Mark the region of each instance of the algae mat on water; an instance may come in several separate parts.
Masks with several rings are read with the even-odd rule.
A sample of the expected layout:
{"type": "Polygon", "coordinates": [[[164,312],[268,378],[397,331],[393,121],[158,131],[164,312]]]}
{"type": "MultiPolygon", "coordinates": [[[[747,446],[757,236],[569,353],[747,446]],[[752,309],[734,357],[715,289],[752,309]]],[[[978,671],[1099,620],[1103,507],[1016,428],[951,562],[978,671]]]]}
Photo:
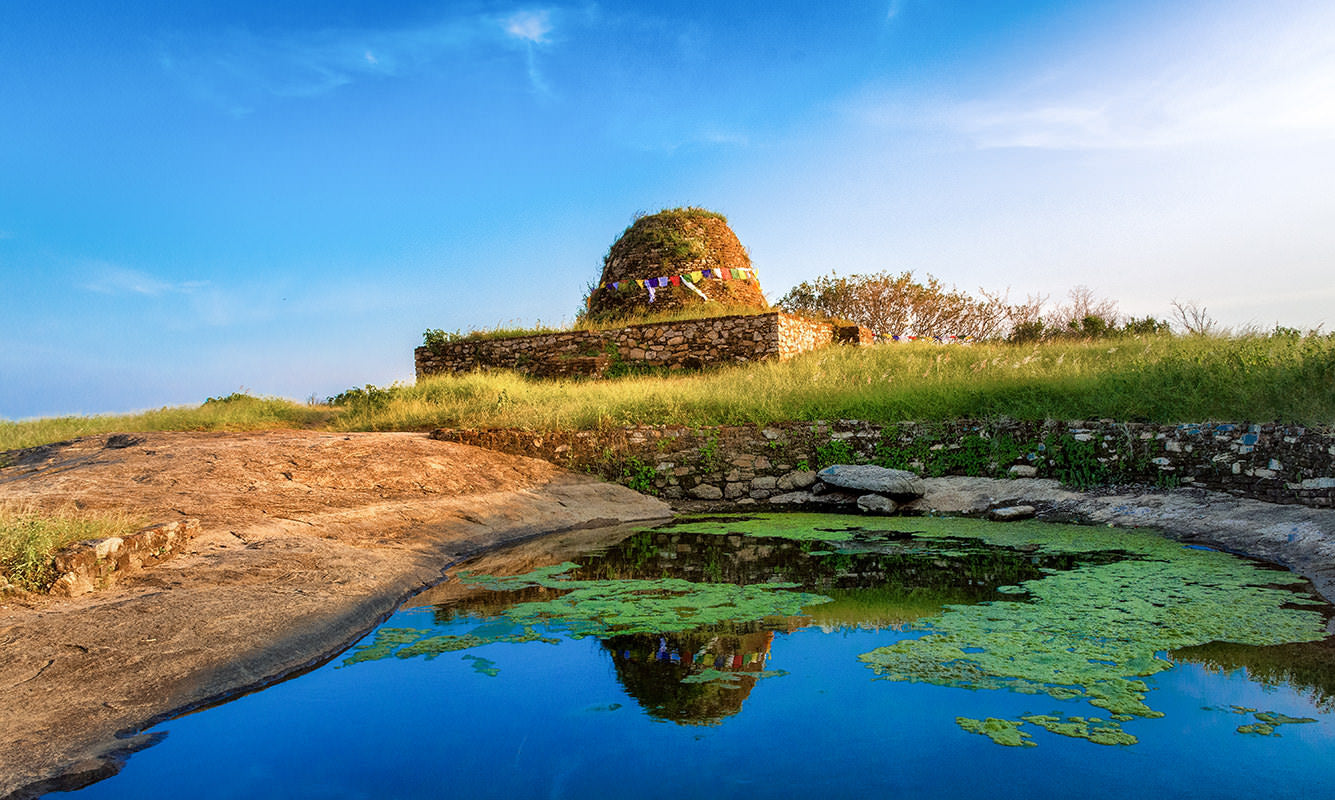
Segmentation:
{"type": "MultiPolygon", "coordinates": [[[[1269,645],[1324,639],[1325,605],[1300,591],[1302,578],[1219,552],[1186,547],[1151,532],[1029,522],[993,523],[970,519],[849,517],[798,514],[687,517],[658,529],[660,545],[639,537],[625,540],[626,563],[642,565],[654,554],[690,540],[722,538],[736,542],[735,559],[756,545],[798,547],[808,558],[833,563],[850,555],[881,557],[879,565],[902,565],[906,555],[939,565],[1000,552],[1019,558],[1036,577],[1001,587],[983,602],[914,608],[913,637],[860,655],[880,679],[974,690],[1004,690],[1047,700],[1015,719],[957,717],[959,726],[1007,745],[1034,745],[1025,726],[1105,745],[1130,745],[1137,741],[1120,723],[1163,716],[1151,706],[1149,677],[1173,667],[1168,651],[1212,642],[1269,645]]],[[[432,636],[430,631],[385,629],[344,663],[456,651],[496,642],[551,641],[536,632],[541,626],[576,637],[671,633],[783,618],[790,627],[832,594],[880,591],[876,585],[849,590],[826,583],[803,585],[760,575],[743,584],[636,576],[580,578],[580,564],[566,563],[511,577],[467,576],[464,581],[494,592],[525,592],[498,619],[464,636],[432,636]]],[[[1258,715],[1258,725],[1238,729],[1244,733],[1268,733],[1275,725],[1258,715]]],[[[692,681],[719,680],[711,673],[691,676],[692,681]]],[[[886,575],[880,582],[904,581],[905,575],[886,575]]]]}

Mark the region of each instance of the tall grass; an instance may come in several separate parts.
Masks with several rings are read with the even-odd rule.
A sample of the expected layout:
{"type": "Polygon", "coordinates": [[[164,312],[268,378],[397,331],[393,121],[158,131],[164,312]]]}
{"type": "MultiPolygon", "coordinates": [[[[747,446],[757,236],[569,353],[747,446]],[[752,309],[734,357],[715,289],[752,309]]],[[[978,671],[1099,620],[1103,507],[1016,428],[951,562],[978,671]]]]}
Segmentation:
{"type": "Polygon", "coordinates": [[[435,427],[554,429],[598,429],[648,423],[703,425],[852,418],[881,422],[1003,417],[1025,420],[1105,418],[1163,423],[1225,421],[1335,425],[1335,336],[1176,337],[1163,335],[1086,341],[1059,341],[1025,345],[901,343],[865,348],[830,347],[784,362],[761,362],[692,373],[599,380],[536,380],[503,371],[431,378],[412,385],[348,391],[336,407],[238,395],[210,400],[198,407],[169,408],[137,415],[69,418],[0,423],[0,451],[86,435],[118,431],[313,428],[341,430],[423,430],[435,427]]]}
{"type": "Polygon", "coordinates": [[[0,419],[0,451],[23,448],[90,435],[118,432],[177,431],[258,430],[276,428],[322,428],[338,413],[328,406],[300,404],[286,399],[254,397],[242,393],[224,397],[211,398],[198,406],[169,407],[135,414],[57,417],[13,422],[0,419]]]}
{"type": "Polygon", "coordinates": [[[0,577],[24,590],[38,592],[47,590],[56,577],[51,566],[53,554],[68,544],[82,540],[126,535],[141,527],[143,522],[123,513],[95,513],[76,510],[72,507],[51,513],[43,512],[26,505],[0,503],[0,577]]]}
{"type": "Polygon", "coordinates": [[[884,422],[1003,416],[1027,420],[1111,418],[1147,422],[1272,421],[1317,424],[1335,424],[1335,337],[1260,336],[1228,338],[1154,336],[1085,342],[949,345],[912,343],[863,348],[832,347],[787,361],[739,365],[696,374],[628,378],[612,381],[537,381],[506,373],[479,373],[435,378],[385,391],[375,403],[351,404],[332,424],[344,430],[402,430],[434,427],[512,427],[532,430],[595,429],[641,423],[700,425],[845,418],[884,422]]]}

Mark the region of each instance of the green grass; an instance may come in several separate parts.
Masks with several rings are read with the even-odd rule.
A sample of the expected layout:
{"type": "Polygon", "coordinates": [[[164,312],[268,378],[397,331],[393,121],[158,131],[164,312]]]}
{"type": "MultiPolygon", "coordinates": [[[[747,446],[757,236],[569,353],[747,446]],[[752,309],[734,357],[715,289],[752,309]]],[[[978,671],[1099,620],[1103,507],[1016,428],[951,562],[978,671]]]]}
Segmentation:
{"type": "MultiPolygon", "coordinates": [[[[255,430],[275,428],[323,428],[337,414],[337,410],[327,406],[302,404],[279,398],[263,398],[240,394],[208,399],[202,405],[163,408],[136,414],[56,417],[13,422],[0,419],[0,451],[29,447],[85,436],[117,432],[255,430]]],[[[4,455],[0,455],[0,468],[5,465],[4,455]]]]}
{"type": "Polygon", "coordinates": [[[349,391],[335,407],[237,395],[212,400],[199,407],[166,409],[137,415],[0,422],[0,451],[92,434],[119,431],[314,428],[341,430],[423,430],[435,427],[555,429],[600,429],[635,424],[667,423],[693,426],[826,419],[861,419],[881,423],[1007,417],[1022,420],[1112,419],[1164,423],[1226,421],[1335,425],[1335,336],[1271,336],[1228,337],[1149,337],[1022,345],[1004,344],[936,345],[924,342],[860,348],[831,347],[784,362],[763,362],[674,375],[633,376],[612,380],[533,380],[506,371],[435,377],[412,385],[349,391]]]}
{"type": "Polygon", "coordinates": [[[734,306],[718,303],[704,303],[655,314],[629,314],[623,317],[590,319],[583,316],[570,325],[558,327],[545,325],[540,322],[531,327],[520,327],[512,325],[500,324],[492,328],[475,330],[465,333],[461,331],[448,332],[441,329],[428,329],[424,334],[424,344],[429,347],[439,346],[462,341],[480,341],[513,338],[525,336],[573,331],[610,330],[634,325],[706,319],[728,316],[762,314],[771,312],[751,306],[734,306]]]}
{"type": "Polygon", "coordinates": [[[46,514],[27,506],[0,503],[0,575],[19,588],[35,592],[45,592],[57,577],[51,567],[52,556],[60,549],[77,541],[129,534],[141,527],[143,523],[124,514],[98,514],[71,509],[46,514]]]}
{"type": "Polygon", "coordinates": [[[392,389],[375,407],[351,405],[333,423],[344,430],[405,430],[435,427],[553,429],[596,429],[643,423],[681,424],[690,426],[847,418],[883,422],[1007,417],[1023,420],[1108,418],[1163,423],[1223,421],[1335,424],[1335,337],[1260,336],[1229,338],[1155,336],[1082,342],[951,345],[912,343],[863,348],[831,347],[787,361],[732,366],[693,374],[629,377],[612,381],[537,381],[506,372],[439,377],[392,389]]]}

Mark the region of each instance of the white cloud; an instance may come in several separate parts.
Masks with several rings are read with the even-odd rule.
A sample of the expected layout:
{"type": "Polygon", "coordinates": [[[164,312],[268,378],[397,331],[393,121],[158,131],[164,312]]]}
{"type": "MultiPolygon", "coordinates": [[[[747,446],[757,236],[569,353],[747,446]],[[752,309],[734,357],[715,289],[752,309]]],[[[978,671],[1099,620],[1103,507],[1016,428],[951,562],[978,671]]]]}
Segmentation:
{"type": "Polygon", "coordinates": [[[553,30],[550,11],[546,10],[519,12],[505,19],[503,25],[505,32],[511,36],[533,44],[544,44],[548,42],[548,36],[553,30]]]}
{"type": "Polygon", "coordinates": [[[193,94],[238,116],[249,114],[269,99],[320,96],[359,80],[407,76],[427,70],[446,58],[518,40],[529,50],[529,80],[540,89],[544,86],[531,57],[534,46],[550,44],[553,28],[552,11],[522,11],[503,19],[481,15],[445,19],[418,26],[395,29],[335,29],[267,36],[236,28],[205,41],[174,39],[163,42],[159,62],[162,69],[185,85],[193,94]]]}
{"type": "Polygon", "coordinates": [[[91,279],[81,287],[87,290],[108,295],[137,295],[155,297],[167,294],[187,294],[194,293],[207,286],[206,282],[195,281],[175,283],[162,280],[146,272],[98,262],[90,266],[90,271],[95,273],[91,279]]]}

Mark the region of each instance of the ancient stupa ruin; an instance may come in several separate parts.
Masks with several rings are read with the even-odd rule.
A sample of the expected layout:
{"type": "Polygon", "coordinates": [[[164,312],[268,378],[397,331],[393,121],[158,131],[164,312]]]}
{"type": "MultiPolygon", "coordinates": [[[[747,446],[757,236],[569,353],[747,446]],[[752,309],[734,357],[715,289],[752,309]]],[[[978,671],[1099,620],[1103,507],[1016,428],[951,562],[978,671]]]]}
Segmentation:
{"type": "Polygon", "coordinates": [[[691,305],[714,303],[728,308],[765,310],[769,309],[747,252],[720,213],[692,207],[666,210],[637,218],[608,250],[598,285],[593,287],[586,312],[590,320],[620,319],[680,309],[691,305]]]}

